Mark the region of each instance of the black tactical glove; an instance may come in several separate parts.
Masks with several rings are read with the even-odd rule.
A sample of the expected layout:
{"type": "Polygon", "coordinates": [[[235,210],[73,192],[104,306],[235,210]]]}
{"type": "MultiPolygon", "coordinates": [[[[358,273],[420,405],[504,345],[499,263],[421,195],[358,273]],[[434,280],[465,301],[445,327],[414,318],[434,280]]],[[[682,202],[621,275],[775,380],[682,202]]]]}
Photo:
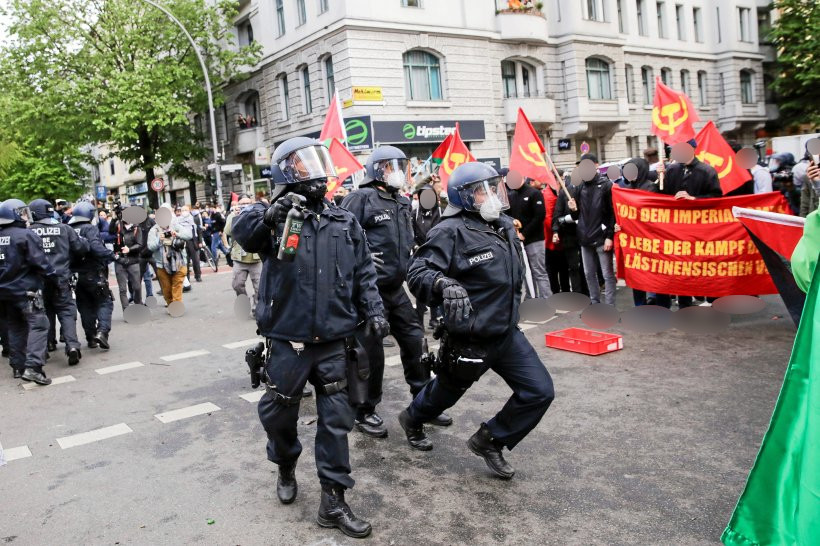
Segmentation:
{"type": "Polygon", "coordinates": [[[375,267],[377,271],[382,270],[385,262],[381,257],[384,254],[381,252],[375,252],[370,254],[375,267]]]}
{"type": "Polygon", "coordinates": [[[365,327],[365,334],[369,336],[375,337],[380,339],[386,337],[390,332],[389,324],[385,318],[381,316],[375,316],[368,320],[365,327]]]}
{"type": "Polygon", "coordinates": [[[472,309],[468,295],[465,289],[454,280],[446,277],[441,277],[434,283],[434,292],[440,294],[443,300],[444,317],[447,322],[458,322],[469,319],[472,309]]]}
{"type": "Polygon", "coordinates": [[[263,223],[274,230],[277,224],[285,222],[288,212],[293,206],[292,201],[286,197],[282,197],[274,202],[265,212],[263,216],[263,223]]]}

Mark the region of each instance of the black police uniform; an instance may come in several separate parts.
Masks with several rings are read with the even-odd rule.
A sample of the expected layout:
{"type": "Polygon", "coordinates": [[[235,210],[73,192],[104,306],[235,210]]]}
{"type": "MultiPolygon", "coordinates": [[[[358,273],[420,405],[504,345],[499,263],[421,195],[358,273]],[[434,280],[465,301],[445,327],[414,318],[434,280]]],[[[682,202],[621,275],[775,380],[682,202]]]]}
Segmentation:
{"type": "MultiPolygon", "coordinates": [[[[422,367],[421,360],[424,333],[423,326],[403,287],[414,243],[414,235],[411,203],[405,196],[371,185],[366,185],[346,196],[341,206],[353,214],[366,232],[368,246],[371,253],[380,253],[384,263],[376,267],[378,278],[377,284],[392,334],[398,342],[405,379],[414,397],[429,380],[429,373],[422,367]]],[[[372,412],[381,400],[385,358],[383,344],[380,338],[365,335],[361,328],[357,333],[357,337],[367,353],[371,372],[369,383],[368,401],[358,409],[359,417],[372,412]]]]}
{"type": "Polygon", "coordinates": [[[80,349],[76,326],[77,308],[72,294],[70,262],[72,256],[83,257],[89,250],[88,242],[80,238],[75,231],[68,226],[54,221],[42,222],[38,221],[28,227],[42,239],[44,251],[49,262],[57,274],[56,279],[46,279],[43,292],[46,314],[49,320],[49,343],[56,346],[56,321],[59,320],[62,336],[65,341],[66,353],[71,349],[80,349]]]}
{"type": "Polygon", "coordinates": [[[75,292],[77,306],[87,341],[93,346],[96,334],[102,334],[107,335],[111,329],[111,319],[113,311],[113,295],[108,285],[108,265],[115,259],[112,251],[105,247],[99,230],[89,222],[73,223],[74,231],[89,244],[89,252],[82,257],[72,257],[71,271],[78,274],[75,292]]]}
{"type": "MultiPolygon", "coordinates": [[[[266,206],[256,203],[234,219],[231,234],[245,251],[260,254],[263,263],[256,317],[259,333],[267,338],[268,358],[266,363],[267,387],[258,407],[259,417],[268,435],[267,458],[281,467],[295,464],[303,448],[296,434],[300,398],[307,380],[316,387],[318,417],[315,454],[318,476],[323,486],[353,487],[347,437],[353,426],[353,415],[346,388],[346,368],[345,339],[353,336],[359,317],[383,317],[383,308],[376,286],[376,276],[364,232],[352,214],[327,202],[319,215],[312,213],[305,219],[297,254],[293,263],[277,259],[278,246],[277,239],[263,222],[266,206]]],[[[280,223],[275,233],[281,234],[284,226],[280,223]]]]}
{"type": "Polygon", "coordinates": [[[413,255],[408,274],[408,283],[413,294],[428,305],[437,305],[442,301],[434,290],[434,283],[443,276],[454,280],[466,290],[473,309],[469,319],[458,324],[448,324],[449,343],[454,347],[469,348],[473,354],[483,356],[483,368],[470,378],[442,371],[416,396],[407,411],[412,426],[418,426],[429,421],[456,403],[474,381],[487,369],[492,369],[512,388],[513,394],[500,412],[485,424],[495,442],[512,449],[537,425],[554,398],[553,383],[548,372],[535,351],[517,326],[524,274],[522,252],[510,217],[503,215],[490,225],[476,215],[464,212],[452,214],[445,211],[445,218],[429,232],[427,242],[413,255]]]}
{"type": "Polygon", "coordinates": [[[0,226],[0,312],[7,326],[7,330],[11,367],[21,373],[26,367],[41,371],[45,361],[47,348],[48,322],[42,300],[43,277],[56,279],[56,273],[44,253],[41,239],[20,221],[0,226]]]}

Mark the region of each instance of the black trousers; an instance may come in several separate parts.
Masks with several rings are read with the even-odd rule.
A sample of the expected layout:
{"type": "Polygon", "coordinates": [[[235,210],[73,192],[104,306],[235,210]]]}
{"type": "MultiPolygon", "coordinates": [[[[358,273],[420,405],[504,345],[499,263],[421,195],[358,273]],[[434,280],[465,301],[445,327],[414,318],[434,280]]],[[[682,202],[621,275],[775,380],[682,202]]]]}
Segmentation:
{"type": "Polygon", "coordinates": [[[107,268],[105,273],[80,273],[75,291],[77,308],[79,312],[86,339],[91,340],[97,332],[104,333],[110,332],[113,309],[113,295],[107,287],[107,268]],[[105,279],[105,289],[98,287],[97,278],[103,278],[103,274],[105,279]]]}
{"type": "Polygon", "coordinates": [[[43,294],[46,314],[49,324],[48,340],[56,344],[57,340],[56,333],[56,325],[59,320],[61,335],[65,342],[65,348],[66,352],[74,348],[79,349],[81,346],[78,339],[77,328],[77,308],[72,293],[69,276],[55,281],[46,280],[44,284],[44,290],[43,294]]]}
{"type": "Polygon", "coordinates": [[[564,249],[554,249],[556,250],[545,249],[546,265],[551,289],[554,294],[571,291],[570,278],[568,263],[564,249]]]}
{"type": "Polygon", "coordinates": [[[567,262],[567,266],[569,274],[569,279],[572,292],[581,293],[589,296],[589,292],[583,270],[579,244],[567,244],[564,248],[564,254],[567,262]]]}
{"type": "MultiPolygon", "coordinates": [[[[354,485],[354,481],[350,476],[351,471],[347,436],[353,426],[353,412],[348,400],[347,388],[327,396],[321,387],[346,378],[346,358],[343,340],[319,344],[305,344],[304,349],[298,352],[287,341],[271,340],[266,367],[269,382],[277,392],[287,397],[300,397],[307,381],[316,387],[316,402],[318,417],[314,451],[318,476],[321,483],[327,485],[340,485],[348,489],[354,485]]],[[[266,392],[258,404],[258,414],[268,437],[267,452],[268,459],[277,464],[295,464],[302,451],[297,432],[299,404],[285,405],[266,392]]]]}
{"type": "MultiPolygon", "coordinates": [[[[551,377],[535,351],[521,331],[515,328],[500,342],[488,347],[489,351],[485,363],[509,385],[513,393],[504,406],[487,424],[493,438],[511,450],[538,424],[554,399],[554,389],[551,377]]],[[[438,375],[415,397],[408,410],[411,420],[417,424],[429,421],[455,404],[473,383],[438,375]]]]}
{"type": "MultiPolygon", "coordinates": [[[[186,242],[186,246],[188,258],[188,261],[192,264],[194,273],[195,279],[201,279],[201,266],[199,253],[199,249],[197,248],[198,242],[195,238],[186,242]]],[[[190,279],[190,272],[191,268],[189,266],[188,271],[188,276],[190,279]]]]}
{"type": "MultiPolygon", "coordinates": [[[[390,325],[391,334],[395,337],[399,346],[405,379],[414,397],[430,379],[429,373],[423,368],[421,361],[424,332],[423,327],[414,308],[402,286],[394,289],[379,288],[385,309],[386,317],[390,325]]],[[[385,362],[384,351],[382,339],[366,336],[361,328],[356,337],[367,353],[370,366],[368,401],[356,409],[359,416],[372,412],[382,399],[382,390],[385,362]]]]}
{"type": "Polygon", "coordinates": [[[27,368],[41,368],[45,363],[47,348],[49,323],[44,310],[31,307],[27,298],[9,300],[0,300],[0,314],[5,320],[7,331],[7,341],[9,349],[9,362],[12,368],[20,370],[27,368]]]}

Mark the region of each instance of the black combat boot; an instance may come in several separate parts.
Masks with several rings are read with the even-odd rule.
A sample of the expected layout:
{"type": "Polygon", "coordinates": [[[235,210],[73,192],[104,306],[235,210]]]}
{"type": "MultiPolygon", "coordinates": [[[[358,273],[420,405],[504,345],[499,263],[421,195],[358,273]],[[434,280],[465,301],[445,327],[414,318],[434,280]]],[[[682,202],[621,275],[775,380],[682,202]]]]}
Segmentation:
{"type": "Polygon", "coordinates": [[[22,379],[26,381],[32,381],[40,385],[50,385],[52,381],[51,379],[47,378],[41,367],[33,368],[28,366],[24,371],[22,375],[22,379]]]}
{"type": "Polygon", "coordinates": [[[89,348],[94,349],[94,348],[98,348],[99,346],[95,338],[91,337],[92,338],[87,338],[87,343],[89,348]]]}
{"type": "Polygon", "coordinates": [[[331,486],[323,484],[321,500],[317,518],[318,525],[327,528],[338,528],[349,537],[362,538],[369,536],[372,530],[370,523],[357,518],[345,501],[344,494],[345,489],[337,485],[331,486]]]}
{"type": "Polygon", "coordinates": [[[81,352],[78,348],[70,348],[67,354],[69,366],[73,366],[77,365],[82,357],[81,352]]]}
{"type": "Polygon", "coordinates": [[[505,460],[502,453],[502,446],[497,443],[492,437],[485,423],[482,423],[478,431],[468,440],[467,445],[472,452],[484,459],[487,465],[495,474],[504,479],[511,479],[514,475],[515,471],[505,460]]]}
{"type": "Polygon", "coordinates": [[[110,349],[108,338],[108,332],[99,332],[94,336],[94,341],[98,344],[100,348],[106,350],[110,349]]]}
{"type": "Polygon", "coordinates": [[[429,424],[437,426],[446,427],[452,425],[453,420],[450,416],[445,413],[441,413],[441,414],[430,421],[429,420],[429,424]]]}
{"type": "Polygon", "coordinates": [[[15,379],[21,379],[23,375],[24,370],[19,368],[14,368],[13,373],[14,380],[15,379]]]}
{"type": "Polygon", "coordinates": [[[47,350],[48,352],[52,352],[56,351],[57,347],[57,343],[54,341],[49,340],[47,344],[47,350]]]}
{"type": "Polygon", "coordinates": [[[389,435],[381,417],[374,412],[357,415],[355,421],[355,427],[361,432],[369,436],[376,438],[385,438],[389,435]]]}
{"type": "Polygon", "coordinates": [[[415,449],[423,451],[427,451],[432,450],[433,444],[426,435],[421,425],[415,425],[410,421],[410,417],[406,409],[400,413],[398,418],[399,422],[405,433],[409,444],[415,449]]]}
{"type": "Polygon", "coordinates": [[[298,491],[298,486],[295,475],[296,463],[279,465],[278,477],[276,486],[277,496],[282,504],[291,504],[296,498],[298,491]]]}

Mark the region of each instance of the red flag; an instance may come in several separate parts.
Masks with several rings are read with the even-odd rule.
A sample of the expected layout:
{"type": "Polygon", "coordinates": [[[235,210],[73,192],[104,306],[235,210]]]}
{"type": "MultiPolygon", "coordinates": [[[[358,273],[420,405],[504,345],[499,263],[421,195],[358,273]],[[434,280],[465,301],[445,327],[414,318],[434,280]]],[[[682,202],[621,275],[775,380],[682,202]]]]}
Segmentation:
{"type": "Polygon", "coordinates": [[[328,111],[320,135],[319,140],[323,141],[329,148],[331,143],[329,141],[334,138],[339,140],[340,142],[345,143],[347,138],[338,92],[336,92],[328,108],[328,111]]]}
{"type": "Polygon", "coordinates": [[[671,146],[681,142],[685,142],[695,137],[694,122],[699,121],[699,117],[689,98],[686,94],[674,90],[664,85],[658,76],[656,83],[652,114],[652,132],[667,144],[671,146]]]}
{"type": "Polygon", "coordinates": [[[752,178],[750,172],[737,165],[736,154],[718,131],[713,122],[709,121],[701,130],[695,138],[697,142],[696,156],[699,160],[709,164],[717,171],[721,187],[725,194],[737,188],[752,178]]]}
{"type": "Polygon", "coordinates": [[[230,195],[230,202],[233,203],[238,201],[239,200],[239,196],[235,192],[231,192],[230,195]]]}
{"type": "Polygon", "coordinates": [[[445,155],[438,173],[444,189],[446,190],[449,177],[455,169],[463,163],[476,161],[474,157],[460,137],[458,123],[456,127],[451,139],[445,155]]]}
{"type": "Polygon", "coordinates": [[[734,207],[733,212],[734,216],[752,233],[772,249],[790,261],[793,252],[804,232],[805,219],[796,216],[759,210],[734,207]]]}
{"type": "Polygon", "coordinates": [[[440,165],[446,155],[448,149],[452,140],[452,134],[449,134],[442,142],[431,155],[431,161],[436,164],[440,165]]]}
{"type": "Polygon", "coordinates": [[[559,186],[550,171],[544,157],[545,148],[532,125],[521,108],[519,108],[509,165],[510,171],[515,171],[524,177],[545,182],[551,187],[557,190],[559,186]]]}
{"type": "Polygon", "coordinates": [[[331,199],[338,188],[348,178],[356,172],[363,168],[356,158],[352,155],[348,149],[335,138],[333,138],[330,145],[329,151],[337,176],[329,181],[326,196],[327,199],[331,199]]]}

